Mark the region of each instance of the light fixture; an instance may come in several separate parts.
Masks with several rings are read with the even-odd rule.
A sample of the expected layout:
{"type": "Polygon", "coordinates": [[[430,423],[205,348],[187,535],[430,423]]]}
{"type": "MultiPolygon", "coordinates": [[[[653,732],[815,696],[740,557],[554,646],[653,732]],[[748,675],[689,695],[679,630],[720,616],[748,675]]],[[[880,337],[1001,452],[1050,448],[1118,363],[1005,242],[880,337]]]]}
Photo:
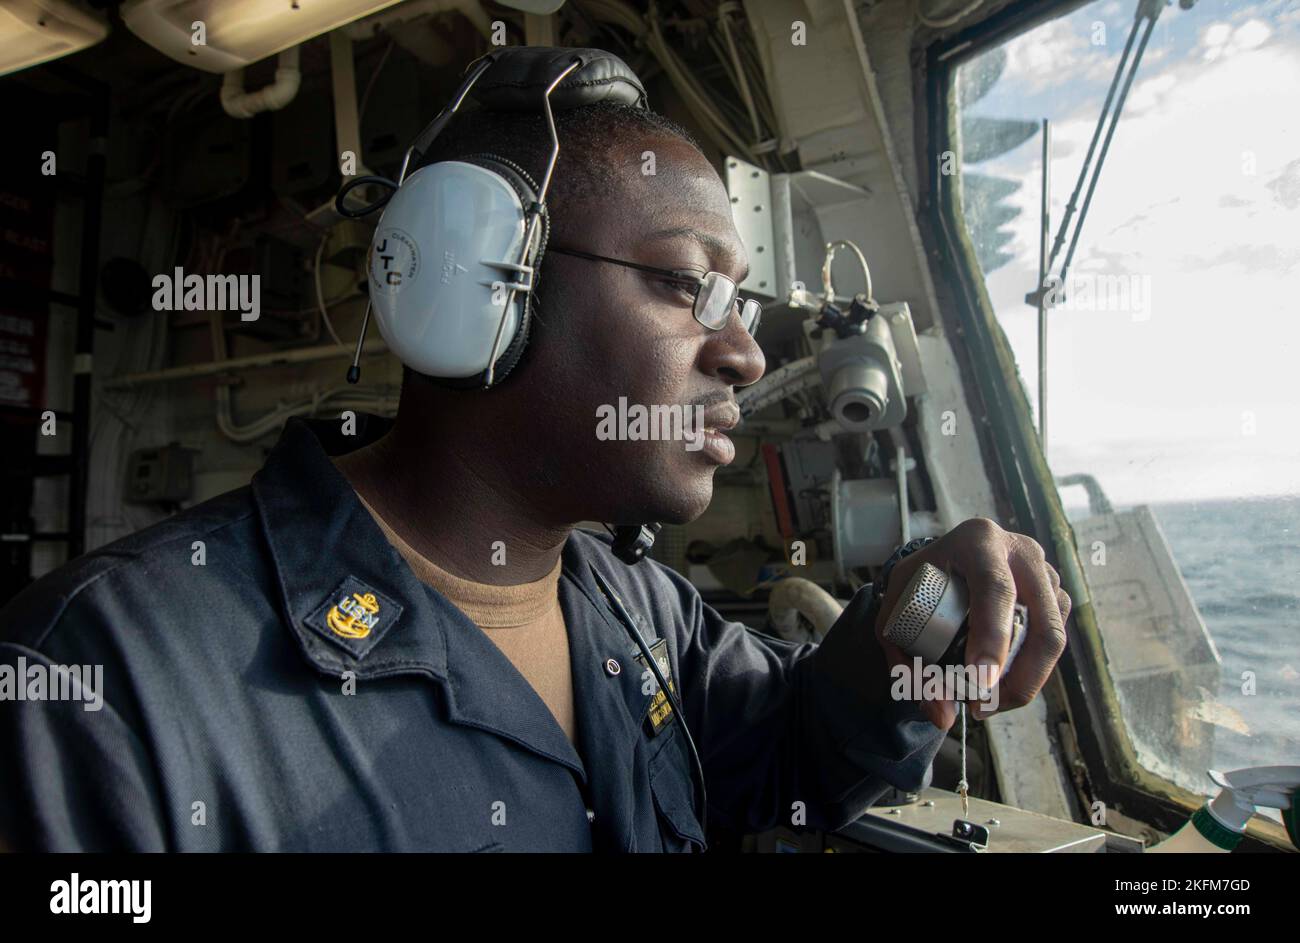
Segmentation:
{"type": "Polygon", "coordinates": [[[0,6],[0,76],[79,51],[103,40],[109,34],[109,27],[103,16],[89,11],[71,0],[8,0],[0,6]]]}
{"type": "Polygon", "coordinates": [[[210,72],[226,74],[397,3],[401,0],[128,0],[121,6],[121,15],[128,28],[147,43],[177,61],[210,72]]]}

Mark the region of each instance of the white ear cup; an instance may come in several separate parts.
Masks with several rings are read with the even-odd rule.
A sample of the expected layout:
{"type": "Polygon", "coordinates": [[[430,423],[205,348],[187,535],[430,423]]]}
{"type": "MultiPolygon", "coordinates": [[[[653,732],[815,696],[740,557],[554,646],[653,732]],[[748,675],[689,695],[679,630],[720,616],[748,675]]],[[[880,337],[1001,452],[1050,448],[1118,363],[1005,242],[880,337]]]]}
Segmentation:
{"type": "MultiPolygon", "coordinates": [[[[458,379],[470,378],[487,370],[510,282],[518,281],[519,274],[491,263],[517,263],[525,239],[524,209],[514,188],[497,174],[468,162],[444,161],[424,166],[409,176],[387,204],[373,238],[369,258],[369,293],[384,342],[403,364],[421,374],[437,378],[458,379]]],[[[515,292],[497,350],[499,359],[519,330],[525,293],[515,292]]]]}

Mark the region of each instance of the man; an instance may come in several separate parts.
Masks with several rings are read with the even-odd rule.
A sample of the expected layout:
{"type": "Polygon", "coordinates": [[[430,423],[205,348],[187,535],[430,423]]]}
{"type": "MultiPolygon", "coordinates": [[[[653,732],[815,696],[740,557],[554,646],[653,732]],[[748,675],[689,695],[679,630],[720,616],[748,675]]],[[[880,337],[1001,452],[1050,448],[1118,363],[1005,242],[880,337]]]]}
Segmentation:
{"type": "MultiPolygon", "coordinates": [[[[695,320],[690,287],[632,266],[723,273],[741,282],[747,262],[720,178],[684,130],[640,108],[602,102],[559,114],[561,153],[548,200],[550,228],[529,348],[507,379],[489,391],[449,389],[407,370],[396,422],[361,416],[356,431],[338,420],[291,421],[253,483],[77,560],[29,588],[4,611],[0,664],[103,666],[101,710],[74,700],[0,701],[0,842],[40,849],[689,851],[704,848],[705,789],[708,823],[738,832],[793,822],[834,829],[854,819],[888,787],[917,788],[955,714],[953,704],[892,701],[887,654],[876,638],[870,592],[857,596],[820,647],[783,643],[722,620],[681,576],[649,560],[631,567],[612,558],[608,539],[575,528],[580,521],[687,523],[709,505],[714,471],[734,454],[725,432],[738,418],[733,393],[763,375],[764,357],[735,310],[717,331],[695,320]],[[595,434],[599,409],[619,401],[703,408],[706,448],[686,449],[681,441],[606,441],[595,434]],[[678,718],[631,635],[642,634],[685,716],[678,718]],[[650,151],[657,172],[641,172],[650,151]]],[[[1035,542],[974,520],[898,563],[883,611],[922,559],[962,572],[973,596],[972,655],[992,666],[1005,661],[1012,604],[1018,595],[1030,608],[1030,637],[1002,684],[1002,705],[1022,705],[1040,689],[1062,649],[1069,602],[1035,542]]],[[[547,147],[541,118],[485,115],[454,121],[425,161],[490,152],[540,173],[547,147]]]]}

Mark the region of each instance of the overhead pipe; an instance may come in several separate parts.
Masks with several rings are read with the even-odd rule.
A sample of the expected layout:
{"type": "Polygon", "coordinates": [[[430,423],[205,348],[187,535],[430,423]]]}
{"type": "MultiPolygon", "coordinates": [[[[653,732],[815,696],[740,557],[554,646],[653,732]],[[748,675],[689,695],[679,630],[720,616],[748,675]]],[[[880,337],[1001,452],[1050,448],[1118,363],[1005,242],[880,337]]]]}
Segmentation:
{"type": "Polygon", "coordinates": [[[299,47],[294,46],[279,53],[274,82],[260,89],[246,92],[243,86],[243,70],[239,69],[226,73],[220,93],[221,103],[227,114],[234,118],[247,119],[259,113],[281,109],[294,99],[300,87],[301,77],[299,66],[299,47]]]}

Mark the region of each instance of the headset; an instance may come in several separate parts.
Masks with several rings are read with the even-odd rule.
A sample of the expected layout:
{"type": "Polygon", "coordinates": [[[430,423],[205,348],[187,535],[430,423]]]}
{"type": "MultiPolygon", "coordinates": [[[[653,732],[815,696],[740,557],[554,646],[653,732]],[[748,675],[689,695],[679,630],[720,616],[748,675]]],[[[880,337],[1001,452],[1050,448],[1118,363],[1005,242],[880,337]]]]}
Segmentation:
{"type": "Polygon", "coordinates": [[[520,46],[495,50],[472,62],[454,96],[406,150],[397,182],[369,175],[347,182],[334,201],[339,214],[354,219],[384,208],[367,256],[369,301],[348,379],[356,383],[370,310],[374,311],[384,341],[403,364],[443,385],[463,389],[489,389],[505,378],[519,362],[528,343],[531,302],[548,232],[546,198],[559,150],[553,112],[606,100],[647,108],[646,92],[636,74],[616,55],[597,49],[520,46]],[[550,154],[539,184],[526,168],[496,154],[479,154],[428,164],[408,174],[471,95],[481,109],[506,113],[544,112],[551,139],[550,154]],[[378,185],[388,191],[379,201],[355,208],[344,203],[349,192],[363,185],[378,185]]]}
{"type": "MultiPolygon", "coordinates": [[[[383,208],[367,257],[369,301],[346,380],[359,382],[361,355],[372,309],[387,347],[406,366],[444,386],[456,389],[492,389],[518,365],[528,342],[533,295],[548,233],[546,198],[560,147],[553,113],[608,100],[648,108],[646,92],[639,78],[617,55],[599,49],[523,46],[498,49],[472,62],[454,96],[406,150],[397,181],[369,174],[345,183],[334,202],[340,216],[357,219],[383,208]],[[426,164],[408,175],[470,96],[482,110],[519,113],[544,112],[550,136],[550,153],[539,185],[527,169],[499,155],[485,153],[426,164]],[[346,196],[361,186],[377,186],[386,191],[379,200],[359,206],[348,206],[346,196]]],[[[630,617],[598,572],[592,571],[671,701],[682,727],[700,782],[703,824],[708,822],[703,767],[680,706],[630,617]]],[[[644,558],[661,526],[656,523],[612,527],[614,556],[630,566],[644,558]]]]}

